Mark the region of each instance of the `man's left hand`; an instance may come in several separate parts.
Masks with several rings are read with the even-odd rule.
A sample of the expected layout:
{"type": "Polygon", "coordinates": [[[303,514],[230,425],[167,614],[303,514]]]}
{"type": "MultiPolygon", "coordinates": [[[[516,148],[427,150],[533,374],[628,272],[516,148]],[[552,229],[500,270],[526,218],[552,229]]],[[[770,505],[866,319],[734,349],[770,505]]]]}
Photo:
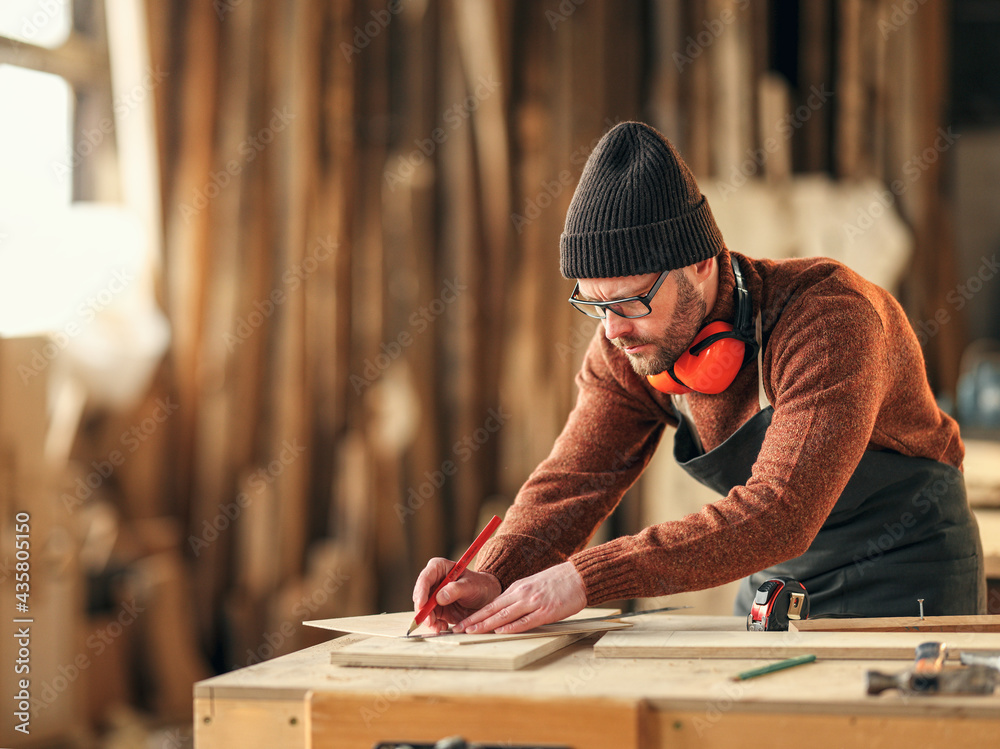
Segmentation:
{"type": "Polygon", "coordinates": [[[541,625],[559,621],[582,610],[587,604],[585,587],[582,577],[571,562],[564,562],[517,581],[491,602],[457,624],[452,631],[474,634],[494,631],[506,634],[519,633],[541,625]]]}

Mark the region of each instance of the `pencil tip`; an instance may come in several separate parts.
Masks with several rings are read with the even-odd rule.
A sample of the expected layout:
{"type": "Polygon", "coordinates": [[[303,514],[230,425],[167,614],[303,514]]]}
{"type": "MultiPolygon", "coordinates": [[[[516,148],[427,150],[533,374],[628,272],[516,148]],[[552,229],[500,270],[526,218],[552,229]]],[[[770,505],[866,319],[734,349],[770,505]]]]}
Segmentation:
{"type": "Polygon", "coordinates": [[[413,630],[417,628],[418,625],[416,621],[414,620],[411,624],[407,632],[406,636],[409,637],[413,630]]]}

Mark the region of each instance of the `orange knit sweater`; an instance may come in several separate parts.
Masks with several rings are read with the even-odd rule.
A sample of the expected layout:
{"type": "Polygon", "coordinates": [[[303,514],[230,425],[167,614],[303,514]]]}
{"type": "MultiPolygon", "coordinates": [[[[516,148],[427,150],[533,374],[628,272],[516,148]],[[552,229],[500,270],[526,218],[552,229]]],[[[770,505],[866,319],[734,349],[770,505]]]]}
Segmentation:
{"type": "MultiPolygon", "coordinates": [[[[937,460],[961,468],[964,452],[957,423],[938,408],[927,380],[920,345],[899,303],[889,293],[830,259],[755,260],[736,254],[762,320],[764,387],[775,412],[749,481],[693,514],[654,525],[638,533],[587,548],[587,542],[645,468],[667,426],[677,426],[670,400],[634,373],[624,354],[611,345],[599,324],[577,378],[578,400],[551,452],[523,486],[494,538],[482,549],[477,569],[494,574],[505,589],[514,581],[569,558],[585,581],[588,604],[708,588],[729,582],[804,553],[837,500],[865,450],[886,450],[937,460]]],[[[757,364],[751,361],[723,394],[685,396],[706,452],[719,445],[759,410],[757,364]]],[[[726,251],[719,256],[719,293],[707,322],[733,319],[733,274],[726,251]]]]}

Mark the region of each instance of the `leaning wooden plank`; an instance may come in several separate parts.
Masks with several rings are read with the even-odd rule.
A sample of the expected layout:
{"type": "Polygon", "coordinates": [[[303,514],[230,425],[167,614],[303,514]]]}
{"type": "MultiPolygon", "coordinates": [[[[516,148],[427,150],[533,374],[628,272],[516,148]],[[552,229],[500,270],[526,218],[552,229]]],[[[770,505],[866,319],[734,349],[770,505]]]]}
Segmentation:
{"type": "Polygon", "coordinates": [[[790,629],[802,632],[965,632],[973,633],[984,632],[1000,632],[1000,615],[972,615],[966,616],[905,617],[862,618],[848,618],[840,619],[830,618],[812,619],[796,622],[790,622],[790,629]]]}
{"type": "Polygon", "coordinates": [[[838,106],[836,128],[837,153],[835,167],[837,175],[842,178],[857,178],[865,174],[862,169],[862,144],[865,126],[865,107],[861,63],[862,58],[861,29],[862,0],[845,0],[838,6],[840,29],[838,44],[839,65],[837,86],[838,106]]]}
{"type": "MultiPolygon", "coordinates": [[[[934,638],[923,632],[729,632],[667,631],[637,624],[633,629],[619,632],[610,632],[595,644],[594,652],[597,657],[652,658],[772,658],[777,659],[806,654],[814,654],[819,658],[836,659],[913,660],[915,646],[934,638]]],[[[949,632],[944,639],[949,647],[949,658],[958,659],[960,652],[985,652],[1000,651],[1000,634],[949,632]]]]}
{"type": "Polygon", "coordinates": [[[577,632],[552,636],[513,640],[499,639],[479,644],[474,647],[454,647],[444,643],[457,638],[412,640],[378,637],[370,637],[331,651],[331,662],[340,665],[371,667],[472,669],[499,670],[517,670],[592,634],[592,632],[577,632]]]}

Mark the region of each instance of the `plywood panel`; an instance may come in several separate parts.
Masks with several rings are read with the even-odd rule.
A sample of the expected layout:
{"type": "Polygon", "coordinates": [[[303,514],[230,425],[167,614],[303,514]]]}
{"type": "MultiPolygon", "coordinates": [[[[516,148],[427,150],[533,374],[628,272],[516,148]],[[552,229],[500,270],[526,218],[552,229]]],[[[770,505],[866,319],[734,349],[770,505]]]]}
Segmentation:
{"type": "Polygon", "coordinates": [[[1000,615],[972,615],[966,616],[914,617],[853,618],[843,619],[814,619],[790,623],[790,629],[797,631],[853,631],[888,632],[1000,632],[1000,615]]]}
{"type": "Polygon", "coordinates": [[[573,619],[580,619],[615,615],[620,612],[616,609],[586,609],[564,621],[541,626],[529,631],[515,634],[465,634],[435,633],[425,626],[408,638],[406,632],[413,619],[413,612],[398,612],[369,616],[347,617],[303,622],[307,625],[334,631],[397,639],[406,642],[413,642],[432,638],[448,645],[479,644],[495,643],[505,640],[517,640],[561,634],[580,633],[591,634],[631,626],[627,623],[611,621],[592,621],[573,623],[573,619]]]}
{"type": "Polygon", "coordinates": [[[447,644],[458,638],[405,639],[377,637],[367,637],[362,640],[348,643],[331,653],[331,663],[349,666],[376,666],[396,668],[421,668],[479,670],[517,670],[588,636],[588,631],[547,637],[533,637],[516,640],[501,639],[491,642],[483,642],[470,647],[457,647],[447,644]]]}
{"type": "MultiPolygon", "coordinates": [[[[813,653],[819,658],[834,659],[874,659],[913,660],[915,647],[931,638],[925,632],[716,632],[678,631],[637,627],[628,631],[607,633],[594,647],[595,656],[609,658],[770,658],[777,659],[813,653]]],[[[1000,633],[953,633],[947,634],[946,641],[949,647],[949,658],[958,659],[960,652],[990,652],[1000,650],[1000,633]]]]}

